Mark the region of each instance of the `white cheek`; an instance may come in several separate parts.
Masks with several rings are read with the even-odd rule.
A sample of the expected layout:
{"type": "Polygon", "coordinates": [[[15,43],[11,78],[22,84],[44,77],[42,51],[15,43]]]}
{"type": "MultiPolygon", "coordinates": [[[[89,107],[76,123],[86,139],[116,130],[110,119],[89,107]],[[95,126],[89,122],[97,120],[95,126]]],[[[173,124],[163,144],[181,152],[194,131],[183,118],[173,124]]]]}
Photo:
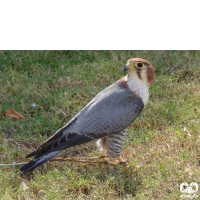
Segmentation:
{"type": "Polygon", "coordinates": [[[125,81],[129,80],[128,79],[128,75],[125,76],[125,81]]]}
{"type": "Polygon", "coordinates": [[[127,83],[129,88],[134,92],[138,93],[139,95],[142,99],[145,105],[147,104],[149,96],[149,88],[147,84],[146,70],[145,72],[145,70],[141,70],[141,78],[140,80],[136,73],[131,74],[128,78],[128,79],[127,83]]]}
{"type": "Polygon", "coordinates": [[[148,80],[147,82],[147,77],[146,70],[141,70],[140,75],[141,73],[141,78],[144,84],[147,84],[148,80]]]}

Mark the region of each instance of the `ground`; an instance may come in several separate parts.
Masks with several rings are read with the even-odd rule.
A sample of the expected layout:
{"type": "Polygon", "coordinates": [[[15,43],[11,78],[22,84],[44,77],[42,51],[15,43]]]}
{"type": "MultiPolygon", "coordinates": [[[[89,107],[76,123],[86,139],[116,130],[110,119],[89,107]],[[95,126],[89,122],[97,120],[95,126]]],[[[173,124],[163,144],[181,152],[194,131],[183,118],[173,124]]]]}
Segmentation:
{"type": "MultiPolygon", "coordinates": [[[[156,70],[156,77],[150,90],[150,99],[148,105],[137,119],[128,129],[129,133],[123,149],[123,156],[128,162],[128,166],[113,166],[100,164],[96,165],[90,165],[82,163],[66,162],[51,162],[37,168],[34,172],[20,178],[19,174],[19,167],[0,167],[0,199],[122,199],[135,199],[139,200],[148,199],[181,199],[180,184],[184,182],[190,183],[195,182],[200,185],[200,101],[200,51],[0,51],[0,114],[10,108],[14,109],[22,114],[26,119],[15,119],[5,116],[0,118],[0,164],[21,161],[26,155],[34,150],[56,131],[65,124],[101,90],[124,76],[123,67],[128,59],[134,57],[141,57],[150,61],[156,70]]],[[[82,156],[97,156],[101,154],[92,146],[79,150],[69,150],[64,153],[63,157],[82,156]]]]}

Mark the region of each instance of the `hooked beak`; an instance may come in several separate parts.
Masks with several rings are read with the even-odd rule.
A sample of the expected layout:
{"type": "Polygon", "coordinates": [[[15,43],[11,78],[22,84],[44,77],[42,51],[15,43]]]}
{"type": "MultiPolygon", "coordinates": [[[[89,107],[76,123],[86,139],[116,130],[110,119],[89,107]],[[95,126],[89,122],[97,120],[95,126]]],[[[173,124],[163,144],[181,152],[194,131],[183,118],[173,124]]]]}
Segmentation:
{"type": "Polygon", "coordinates": [[[129,68],[126,64],[124,67],[124,72],[126,72],[129,68]]]}

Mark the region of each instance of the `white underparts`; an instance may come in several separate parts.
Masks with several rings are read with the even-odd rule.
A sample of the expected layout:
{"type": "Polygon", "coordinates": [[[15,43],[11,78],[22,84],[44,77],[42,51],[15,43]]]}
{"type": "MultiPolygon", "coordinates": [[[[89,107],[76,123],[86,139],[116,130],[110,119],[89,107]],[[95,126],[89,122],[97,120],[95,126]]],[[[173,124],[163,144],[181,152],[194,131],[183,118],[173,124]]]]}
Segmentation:
{"type": "Polygon", "coordinates": [[[141,71],[141,80],[136,73],[129,74],[129,77],[127,74],[127,84],[130,90],[131,90],[137,94],[141,97],[144,103],[145,106],[148,102],[149,96],[149,88],[146,75],[145,72],[141,71]]]}
{"type": "Polygon", "coordinates": [[[98,139],[100,140],[97,140],[96,145],[97,145],[97,149],[101,152],[107,151],[106,150],[104,147],[104,143],[102,139],[98,139]]]}

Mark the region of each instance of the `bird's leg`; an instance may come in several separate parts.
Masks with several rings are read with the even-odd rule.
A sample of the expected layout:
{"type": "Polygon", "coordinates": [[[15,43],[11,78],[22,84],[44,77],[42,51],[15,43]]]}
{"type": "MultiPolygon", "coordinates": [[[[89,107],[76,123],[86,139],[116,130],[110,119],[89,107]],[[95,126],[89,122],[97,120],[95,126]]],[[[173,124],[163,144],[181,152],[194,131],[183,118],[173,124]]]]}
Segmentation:
{"type": "Polygon", "coordinates": [[[105,151],[107,155],[108,156],[96,157],[86,160],[90,162],[91,163],[108,163],[114,165],[115,165],[119,163],[124,164],[127,162],[121,156],[121,152],[122,146],[124,142],[126,135],[126,130],[119,132],[103,138],[97,141],[97,146],[100,151],[105,151]]]}
{"type": "Polygon", "coordinates": [[[118,164],[121,164],[126,165],[127,164],[127,160],[124,159],[120,156],[109,160],[108,164],[109,163],[114,165],[118,164]]]}

